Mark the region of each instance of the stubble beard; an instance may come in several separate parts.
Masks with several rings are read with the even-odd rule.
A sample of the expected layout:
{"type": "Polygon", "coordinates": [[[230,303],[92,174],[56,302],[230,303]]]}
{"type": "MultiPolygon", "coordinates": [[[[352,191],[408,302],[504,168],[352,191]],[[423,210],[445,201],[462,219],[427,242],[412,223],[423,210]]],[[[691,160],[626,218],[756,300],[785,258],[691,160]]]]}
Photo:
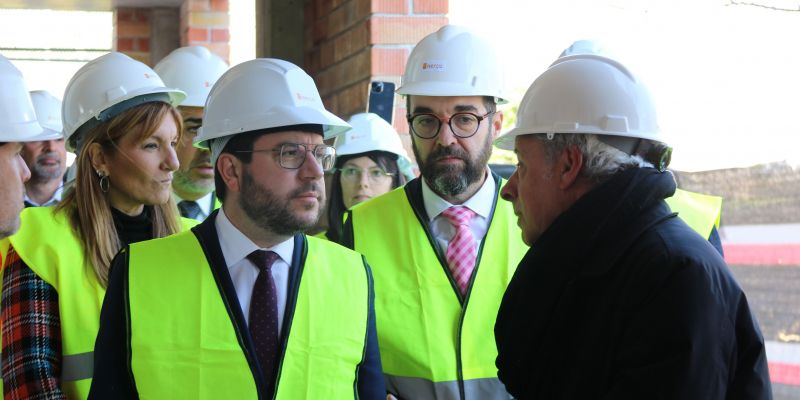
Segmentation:
{"type": "MultiPolygon", "coordinates": [[[[246,172],[243,175],[241,193],[239,197],[239,204],[245,213],[257,226],[279,235],[290,236],[308,230],[316,225],[324,211],[325,197],[324,191],[321,191],[318,184],[310,183],[291,192],[285,199],[281,199],[271,191],[256,183],[250,174],[246,172]],[[318,202],[319,206],[316,215],[310,220],[305,220],[292,211],[290,205],[291,199],[299,194],[309,191],[313,191],[319,194],[318,202]]],[[[314,206],[306,206],[305,211],[311,210],[314,206]]]]}

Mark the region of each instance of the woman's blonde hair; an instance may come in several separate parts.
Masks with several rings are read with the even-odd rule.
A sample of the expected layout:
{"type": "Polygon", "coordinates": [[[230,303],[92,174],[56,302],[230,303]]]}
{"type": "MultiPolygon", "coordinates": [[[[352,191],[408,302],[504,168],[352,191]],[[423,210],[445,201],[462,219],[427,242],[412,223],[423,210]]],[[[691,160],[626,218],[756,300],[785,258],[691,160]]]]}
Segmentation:
{"type": "MultiPolygon", "coordinates": [[[[127,110],[110,120],[92,128],[85,133],[76,160],[76,175],[74,184],[54,212],[65,212],[74,232],[81,241],[87,269],[91,267],[102,287],[107,287],[109,270],[112,259],[121,248],[121,243],[114,222],[109,199],[101,189],[99,179],[94,170],[88,150],[93,143],[99,144],[105,154],[112,155],[119,151],[118,145],[124,135],[135,135],[134,139],[139,143],[153,135],[165,118],[171,116],[176,123],[178,135],[182,133],[182,120],[177,110],[169,104],[161,102],[150,102],[127,110]]],[[[164,237],[180,231],[181,224],[176,205],[171,195],[169,201],[165,204],[152,206],[153,238],[164,237]]]]}

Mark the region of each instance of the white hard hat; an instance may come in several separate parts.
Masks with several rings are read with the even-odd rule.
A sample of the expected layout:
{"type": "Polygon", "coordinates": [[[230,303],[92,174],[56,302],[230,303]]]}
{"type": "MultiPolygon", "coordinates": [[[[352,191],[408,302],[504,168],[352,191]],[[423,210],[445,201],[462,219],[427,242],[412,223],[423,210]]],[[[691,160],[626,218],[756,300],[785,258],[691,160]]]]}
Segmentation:
{"type": "Polygon", "coordinates": [[[602,56],[590,54],[578,54],[560,58],[536,79],[528,89],[519,106],[515,128],[494,140],[497,147],[510,150],[514,148],[515,138],[520,135],[534,134],[576,133],[606,135],[627,138],[639,138],[665,143],[658,127],[656,111],[652,97],[644,84],[619,62],[602,56]]]}
{"type": "Polygon", "coordinates": [[[63,127],[61,113],[62,106],[61,101],[48,92],[43,90],[29,92],[36,114],[39,123],[43,129],[41,133],[36,136],[36,140],[42,141],[49,140],[60,139],[64,137],[63,132],[63,127]]]}
{"type": "Polygon", "coordinates": [[[413,49],[408,59],[402,81],[397,93],[404,95],[437,96],[493,96],[499,105],[507,102],[505,91],[504,75],[498,62],[498,58],[494,48],[489,41],[479,36],[467,28],[454,25],[445,25],[437,31],[423,38],[413,49]]]}
{"type": "Polygon", "coordinates": [[[587,39],[582,39],[574,42],[567,48],[563,50],[559,56],[559,58],[572,55],[581,54],[591,54],[600,55],[614,59],[607,47],[597,40],[587,39]]]}
{"type": "Polygon", "coordinates": [[[227,63],[221,58],[202,46],[190,46],[176,49],[164,58],[154,67],[154,71],[160,76],[166,85],[179,89],[187,93],[186,99],[182,102],[180,106],[204,107],[207,98],[212,86],[228,68],[227,63]]]}
{"type": "Polygon", "coordinates": [[[359,113],[352,116],[348,121],[352,128],[344,134],[338,137],[335,144],[337,156],[341,156],[359,154],[374,151],[384,151],[402,157],[408,157],[397,132],[388,122],[376,114],[372,113],[359,113]]]}
{"type": "Polygon", "coordinates": [[[33,106],[21,72],[6,58],[0,54],[0,142],[24,142],[37,140],[35,138],[42,130],[37,120],[33,106]]]}
{"type": "Polygon", "coordinates": [[[208,141],[241,133],[271,128],[307,124],[321,125],[324,139],[333,138],[350,129],[350,125],[325,109],[313,80],[306,72],[292,63],[280,59],[262,58],[244,62],[229,69],[216,83],[209,94],[204,113],[203,124],[194,140],[195,144],[201,147],[209,147],[208,141]]]}
{"type": "Polygon", "coordinates": [[[66,87],[62,109],[63,124],[65,137],[69,145],[71,137],[88,122],[99,123],[110,119],[124,111],[141,104],[156,101],[162,101],[177,107],[186,96],[182,91],[166,87],[160,77],[148,66],[121,53],[111,52],[88,63],[78,70],[66,87]]]}

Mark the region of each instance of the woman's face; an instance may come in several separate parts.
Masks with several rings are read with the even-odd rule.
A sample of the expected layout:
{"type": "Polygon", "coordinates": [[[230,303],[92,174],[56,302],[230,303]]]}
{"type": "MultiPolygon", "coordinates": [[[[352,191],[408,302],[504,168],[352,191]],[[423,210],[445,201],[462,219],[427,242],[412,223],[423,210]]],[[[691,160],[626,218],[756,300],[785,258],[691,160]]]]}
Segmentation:
{"type": "Polygon", "coordinates": [[[357,204],[372,198],[388,192],[392,189],[392,175],[389,175],[367,156],[360,157],[351,159],[345,162],[341,169],[340,180],[344,206],[348,209],[357,204]]]}
{"type": "Polygon", "coordinates": [[[110,186],[108,192],[109,199],[113,207],[129,215],[138,215],[142,210],[144,205],[158,205],[167,203],[170,197],[173,173],[179,166],[175,148],[178,136],[177,126],[172,116],[168,114],[164,118],[155,132],[150,136],[142,140],[135,138],[136,135],[124,135],[117,145],[118,147],[113,154],[104,156],[106,173],[109,177],[110,186]]]}

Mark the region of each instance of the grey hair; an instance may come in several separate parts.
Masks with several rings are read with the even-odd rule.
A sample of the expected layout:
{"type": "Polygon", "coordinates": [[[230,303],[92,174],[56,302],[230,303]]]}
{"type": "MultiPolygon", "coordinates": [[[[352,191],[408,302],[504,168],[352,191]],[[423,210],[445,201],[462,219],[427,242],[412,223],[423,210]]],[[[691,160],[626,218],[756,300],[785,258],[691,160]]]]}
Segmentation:
{"type": "Polygon", "coordinates": [[[632,168],[654,167],[651,163],[644,161],[639,155],[630,155],[598,139],[597,135],[587,134],[570,133],[551,135],[551,139],[545,134],[537,134],[536,137],[544,143],[545,155],[548,162],[553,162],[560,152],[570,146],[575,146],[582,152],[585,161],[580,175],[595,183],[603,182],[618,172],[632,168]]]}

